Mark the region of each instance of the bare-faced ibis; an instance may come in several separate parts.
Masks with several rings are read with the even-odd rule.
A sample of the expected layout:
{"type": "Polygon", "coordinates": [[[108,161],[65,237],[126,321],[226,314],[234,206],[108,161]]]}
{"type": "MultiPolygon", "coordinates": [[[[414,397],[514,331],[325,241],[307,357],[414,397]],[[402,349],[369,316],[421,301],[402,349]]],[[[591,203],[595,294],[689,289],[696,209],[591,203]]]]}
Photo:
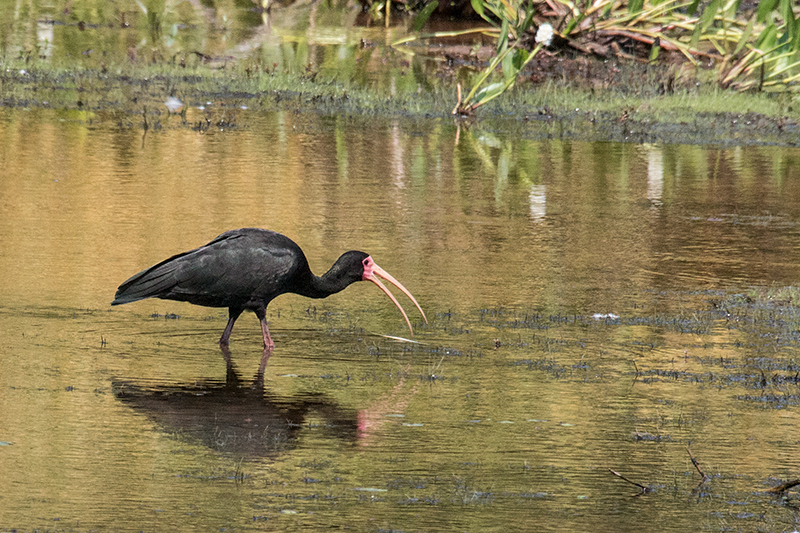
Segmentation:
{"type": "Polygon", "coordinates": [[[304,253],[296,243],[282,234],[257,228],[245,228],[225,232],[202,247],[175,255],[131,277],[118,288],[112,305],[123,304],[152,297],[189,302],[193,304],[211,307],[228,307],[229,321],[218,343],[224,347],[228,345],[234,323],[244,310],[253,310],[260,320],[265,349],[271,350],[274,344],[270,336],[266,320],[266,308],[273,299],[284,293],[293,293],[312,298],[323,298],[336,293],[357,281],[371,281],[387,294],[402,313],[410,330],[411,324],[405,312],[396,299],[379,278],[389,281],[410,298],[427,322],[425,314],[411,293],[400,283],[376,264],[368,254],[358,251],[350,251],[343,254],[324,275],[316,277],[311,271],[304,253]]]}

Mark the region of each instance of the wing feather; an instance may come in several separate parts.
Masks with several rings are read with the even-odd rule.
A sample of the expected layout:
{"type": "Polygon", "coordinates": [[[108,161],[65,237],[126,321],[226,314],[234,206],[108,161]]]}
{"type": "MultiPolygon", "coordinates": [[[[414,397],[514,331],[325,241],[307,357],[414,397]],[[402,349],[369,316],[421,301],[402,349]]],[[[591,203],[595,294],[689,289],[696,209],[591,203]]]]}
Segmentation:
{"type": "Polygon", "coordinates": [[[291,280],[297,270],[307,263],[301,250],[293,241],[280,234],[264,230],[243,229],[225,232],[206,245],[171,257],[135,275],[120,285],[112,305],[118,305],[152,297],[185,301],[201,305],[217,307],[247,306],[260,301],[264,305],[291,286],[291,280]]]}

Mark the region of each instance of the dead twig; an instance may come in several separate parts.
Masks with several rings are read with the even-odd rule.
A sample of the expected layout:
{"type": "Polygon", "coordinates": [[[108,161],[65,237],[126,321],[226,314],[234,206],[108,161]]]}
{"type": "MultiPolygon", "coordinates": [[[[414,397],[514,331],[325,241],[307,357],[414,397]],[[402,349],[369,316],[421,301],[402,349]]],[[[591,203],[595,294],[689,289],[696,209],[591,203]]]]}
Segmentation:
{"type": "MultiPolygon", "coordinates": [[[[563,45],[568,46],[586,55],[594,55],[603,58],[607,58],[610,54],[609,46],[603,45],[599,43],[588,41],[583,41],[579,42],[574,40],[559,39],[564,42],[563,45]]],[[[555,47],[560,43],[552,45],[555,47]]],[[[555,36],[553,40],[556,40],[555,36]]]]}
{"type": "Polygon", "coordinates": [[[794,479],[796,480],[786,482],[770,489],[768,489],[764,492],[771,493],[781,493],[795,486],[800,485],[800,479],[794,479]]]}
{"type": "Polygon", "coordinates": [[[635,486],[639,487],[642,493],[649,493],[652,489],[641,484],[631,480],[627,478],[621,474],[609,468],[608,470],[614,475],[627,482],[635,486]]]}
{"type": "Polygon", "coordinates": [[[692,462],[694,466],[698,472],[702,477],[701,484],[710,479],[703,471],[700,467],[699,463],[693,455],[688,446],[687,445],[686,449],[692,462]]]}
{"type": "Polygon", "coordinates": [[[457,82],[457,101],[456,105],[452,111],[451,114],[455,115],[460,113],[462,108],[462,91],[461,84],[457,82]]]}
{"type": "MultiPolygon", "coordinates": [[[[658,38],[659,44],[664,50],[684,53],[683,49],[664,39],[660,39],[659,36],[653,37],[632,31],[611,28],[609,29],[599,29],[594,32],[597,37],[604,38],[627,38],[647,45],[652,46],[658,38]]],[[[692,55],[704,57],[716,60],[722,60],[722,56],[718,54],[706,52],[700,50],[692,49],[687,51],[692,55]]]]}
{"type": "Polygon", "coordinates": [[[610,46],[616,55],[621,58],[642,63],[649,63],[649,61],[639,57],[623,52],[621,48],[617,42],[612,41],[610,46]]]}

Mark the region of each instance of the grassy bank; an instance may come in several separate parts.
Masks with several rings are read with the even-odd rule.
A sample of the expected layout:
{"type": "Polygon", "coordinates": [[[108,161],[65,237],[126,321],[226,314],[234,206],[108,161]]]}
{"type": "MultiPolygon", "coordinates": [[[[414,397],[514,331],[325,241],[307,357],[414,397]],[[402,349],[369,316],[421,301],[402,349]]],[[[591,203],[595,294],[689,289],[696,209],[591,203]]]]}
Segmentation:
{"type": "MultiPolygon", "coordinates": [[[[391,89],[373,84],[334,79],[314,72],[294,73],[257,68],[244,62],[210,66],[200,62],[186,67],[166,62],[68,67],[32,60],[4,59],[0,71],[0,105],[9,108],[48,108],[121,113],[135,117],[131,127],[147,127],[147,117],[168,113],[165,103],[170,96],[178,98],[186,107],[207,106],[209,102],[218,108],[244,106],[251,110],[293,110],[326,114],[387,115],[421,119],[444,118],[491,129],[516,130],[533,138],[550,137],[596,141],[794,145],[800,143],[800,104],[792,94],[744,93],[720,89],[713,84],[698,82],[664,90],[665,69],[624,62],[597,62],[577,73],[562,68],[527,74],[513,90],[485,106],[470,120],[451,118],[457,74],[443,70],[424,74],[406,65],[391,89]]],[[[400,66],[404,56],[397,53],[395,59],[400,66]]]]}

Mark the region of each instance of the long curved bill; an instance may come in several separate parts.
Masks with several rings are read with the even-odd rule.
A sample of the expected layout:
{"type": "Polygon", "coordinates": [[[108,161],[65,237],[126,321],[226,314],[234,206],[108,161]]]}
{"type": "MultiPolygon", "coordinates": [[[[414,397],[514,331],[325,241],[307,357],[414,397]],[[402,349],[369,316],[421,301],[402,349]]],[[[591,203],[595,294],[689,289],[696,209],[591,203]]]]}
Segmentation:
{"type": "Polygon", "coordinates": [[[427,319],[424,312],[412,294],[397,280],[372,261],[372,269],[371,273],[365,273],[364,280],[369,280],[378,286],[393,302],[401,312],[413,336],[413,330],[406,313],[395,297],[379,279],[382,278],[394,285],[404,293],[414,304],[421,314],[426,324],[428,323],[427,319]]]}

